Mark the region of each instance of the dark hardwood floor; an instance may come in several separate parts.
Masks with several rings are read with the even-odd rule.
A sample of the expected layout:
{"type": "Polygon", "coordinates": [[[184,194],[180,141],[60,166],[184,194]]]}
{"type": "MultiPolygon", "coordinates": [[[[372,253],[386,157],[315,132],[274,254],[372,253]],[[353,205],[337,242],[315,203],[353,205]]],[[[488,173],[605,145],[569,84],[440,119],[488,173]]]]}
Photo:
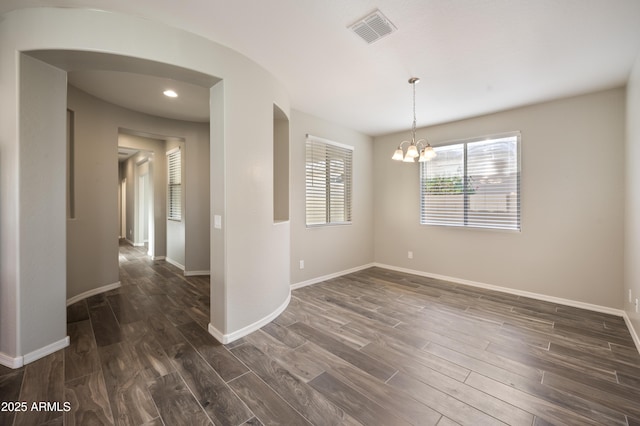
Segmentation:
{"type": "Polygon", "coordinates": [[[259,331],[223,347],[206,332],[209,319],[209,281],[207,277],[185,277],[174,267],[162,261],[151,261],[137,249],[121,245],[121,288],[79,302],[68,307],[68,331],[72,346],[14,371],[0,366],[0,397],[4,401],[57,402],[62,409],[29,410],[25,412],[0,411],[0,425],[238,425],[245,424],[322,425],[345,424],[382,425],[512,424],[517,425],[640,425],[640,357],[622,318],[510,295],[374,268],[293,291],[290,305],[276,320],[259,331]]]}

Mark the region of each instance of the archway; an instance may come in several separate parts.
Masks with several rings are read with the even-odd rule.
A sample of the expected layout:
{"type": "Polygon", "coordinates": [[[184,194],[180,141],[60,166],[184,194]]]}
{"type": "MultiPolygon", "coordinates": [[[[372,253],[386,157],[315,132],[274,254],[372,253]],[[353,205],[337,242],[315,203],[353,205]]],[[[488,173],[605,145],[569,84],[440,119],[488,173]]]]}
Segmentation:
{"type": "MultiPolygon", "coordinates": [[[[122,69],[123,64],[134,66],[132,72],[146,73],[149,68],[184,72],[210,88],[211,118],[210,155],[205,158],[211,165],[210,187],[211,195],[210,217],[196,218],[210,224],[211,302],[210,332],[223,341],[230,341],[256,329],[285,308],[290,296],[289,279],[289,224],[285,223],[274,225],[272,203],[273,103],[277,104],[285,114],[289,112],[289,101],[283,85],[266,70],[248,58],[221,45],[186,31],[132,16],[86,9],[60,8],[31,8],[7,12],[0,21],[0,88],[2,92],[0,138],[2,146],[0,185],[0,225],[2,261],[0,265],[0,355],[2,364],[19,365],[37,359],[65,346],[66,241],[65,170],[65,115],[66,72],[75,69],[122,69]],[[23,62],[39,63],[35,69],[27,69],[23,62]],[[251,149],[246,149],[245,142],[251,140],[251,149]],[[249,257],[251,268],[245,266],[249,257]]],[[[104,231],[114,238],[119,227],[115,203],[110,209],[95,213],[105,219],[104,231]]],[[[114,171],[105,181],[105,198],[117,199],[117,177],[114,171]]],[[[81,167],[103,167],[100,155],[81,167]]],[[[77,219],[78,228],[93,229],[77,219]]],[[[104,271],[116,270],[116,261],[112,266],[106,265],[104,271]]],[[[76,296],[88,289],[77,289],[76,296]]]]}

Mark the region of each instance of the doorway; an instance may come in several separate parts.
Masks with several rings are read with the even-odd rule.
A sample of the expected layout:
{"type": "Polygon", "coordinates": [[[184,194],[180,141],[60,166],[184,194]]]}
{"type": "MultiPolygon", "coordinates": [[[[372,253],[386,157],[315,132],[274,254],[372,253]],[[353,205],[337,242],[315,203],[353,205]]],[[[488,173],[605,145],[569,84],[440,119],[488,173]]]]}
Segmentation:
{"type": "MultiPolygon", "coordinates": [[[[18,304],[14,315],[9,315],[20,322],[14,330],[16,337],[16,354],[28,353],[50,349],[52,339],[64,343],[65,298],[69,303],[115,288],[119,285],[117,246],[114,242],[125,227],[124,237],[134,237],[126,232],[132,221],[125,217],[118,233],[118,212],[116,207],[118,198],[117,170],[115,163],[114,131],[120,123],[136,125],[140,122],[130,118],[138,113],[103,114],[104,112],[119,111],[113,104],[96,106],[99,99],[68,85],[62,68],[72,55],[61,51],[59,68],[46,59],[48,53],[58,56],[58,52],[48,51],[39,59],[20,52],[20,83],[18,97],[21,107],[30,114],[21,114],[16,131],[37,123],[38,132],[25,132],[29,137],[21,138],[20,143],[36,151],[33,161],[21,161],[19,167],[36,171],[29,174],[29,182],[35,191],[20,208],[39,213],[27,222],[38,225],[37,232],[25,233],[31,237],[25,244],[17,245],[22,250],[44,247],[50,252],[46,256],[35,250],[36,258],[48,266],[32,270],[28,268],[17,271],[28,278],[30,301],[42,315],[33,316],[18,304]],[[77,219],[65,218],[65,158],[65,106],[83,110],[82,119],[70,125],[78,143],[73,153],[77,173],[70,179],[75,185],[77,219]],[[35,236],[42,242],[41,230],[47,244],[31,243],[35,236]],[[36,91],[44,87],[46,96],[36,91]],[[50,282],[55,285],[39,287],[50,282]],[[39,206],[52,206],[48,210],[39,206]],[[30,339],[21,342],[22,336],[30,339]],[[57,189],[47,192],[48,187],[57,189]]],[[[130,200],[135,192],[136,180],[127,178],[120,199],[125,198],[124,207],[136,206],[130,200]]],[[[194,146],[206,145],[206,154],[197,159],[209,160],[208,149],[209,133],[200,132],[194,146]]],[[[202,233],[203,237],[210,247],[209,233],[202,233]]],[[[155,236],[150,231],[146,239],[151,242],[155,236]]],[[[196,206],[210,206],[208,200],[196,206]]],[[[22,236],[24,230],[18,229],[15,235],[22,236]]],[[[201,215],[208,220],[208,211],[201,215]]],[[[199,229],[206,229],[194,220],[199,229]]],[[[146,185],[149,195],[154,192],[146,185]]],[[[208,185],[201,192],[208,193],[208,185]]],[[[106,66],[106,60],[97,65],[106,66]]],[[[208,129],[208,124],[200,126],[208,129]]]]}
{"type": "Polygon", "coordinates": [[[130,147],[118,145],[119,158],[118,164],[119,182],[119,203],[120,209],[119,213],[121,224],[120,235],[128,244],[138,247],[144,247],[147,254],[153,258],[156,252],[155,243],[155,219],[154,204],[155,200],[154,191],[154,152],[130,147]]]}

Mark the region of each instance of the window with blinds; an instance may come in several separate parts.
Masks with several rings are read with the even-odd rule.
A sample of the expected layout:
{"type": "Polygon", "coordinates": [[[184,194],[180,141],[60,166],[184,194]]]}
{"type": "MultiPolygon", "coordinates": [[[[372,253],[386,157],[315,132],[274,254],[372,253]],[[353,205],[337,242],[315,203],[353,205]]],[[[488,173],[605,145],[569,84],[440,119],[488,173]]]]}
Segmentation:
{"type": "Polygon", "coordinates": [[[520,230],[520,134],[515,132],[509,134],[486,138],[481,138],[435,147],[437,157],[428,162],[420,163],[421,224],[515,230],[520,230]]]}
{"type": "Polygon", "coordinates": [[[307,135],[306,148],[306,221],[307,227],[334,224],[346,224],[351,223],[352,204],[352,169],[353,147],[341,144],[324,139],[307,135]]]}
{"type": "Polygon", "coordinates": [[[168,174],[168,219],[170,220],[181,221],[182,213],[182,192],[181,179],[182,175],[181,166],[182,160],[180,147],[167,152],[168,174]]]}

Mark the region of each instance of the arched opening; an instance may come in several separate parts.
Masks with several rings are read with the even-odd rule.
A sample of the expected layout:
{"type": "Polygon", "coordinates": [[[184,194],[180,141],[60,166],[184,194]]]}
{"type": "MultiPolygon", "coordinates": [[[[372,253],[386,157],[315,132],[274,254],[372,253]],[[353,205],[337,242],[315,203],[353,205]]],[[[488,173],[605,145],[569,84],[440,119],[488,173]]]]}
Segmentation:
{"type": "MultiPolygon", "coordinates": [[[[219,341],[230,342],[266,324],[285,308],[290,298],[289,275],[289,223],[273,221],[272,121],[274,103],[288,114],[290,105],[283,85],[268,71],[240,53],[189,32],[136,17],[87,9],[63,8],[29,8],[6,13],[0,21],[0,32],[4,35],[0,44],[0,85],[2,89],[0,139],[3,145],[1,190],[3,195],[0,219],[3,260],[0,264],[0,305],[0,353],[8,354],[0,360],[5,365],[19,366],[61,349],[68,344],[65,328],[66,300],[86,296],[88,291],[105,290],[81,277],[103,274],[105,284],[118,282],[116,246],[119,223],[117,204],[117,146],[111,142],[94,145],[94,155],[75,168],[111,169],[102,179],[93,178],[96,190],[112,201],[108,207],[78,203],[83,191],[76,186],[75,222],[68,226],[66,211],[65,123],[68,72],[80,70],[124,70],[187,81],[209,89],[210,116],[208,153],[186,147],[186,155],[211,165],[209,176],[194,180],[187,171],[186,181],[195,184],[198,192],[206,181],[210,189],[210,214],[188,217],[187,223],[205,223],[194,231],[187,226],[185,234],[187,260],[201,251],[208,258],[211,272],[209,330],[219,341]],[[66,256],[67,232],[76,232],[92,241],[91,249],[66,256]],[[205,234],[208,241],[207,249],[189,251],[189,241],[195,241],[191,232],[205,234]],[[83,218],[95,217],[102,225],[94,226],[83,218]],[[78,267],[67,272],[67,260],[78,267]],[[81,284],[77,287],[67,289],[67,282],[81,284]],[[110,240],[98,248],[96,241],[110,240]],[[245,149],[245,141],[251,141],[251,149],[245,149]],[[97,259],[112,259],[101,264],[97,259]]],[[[140,129],[136,124],[116,126],[98,120],[92,130],[108,131],[114,140],[120,127],[140,129]]],[[[186,198],[193,197],[193,191],[187,187],[186,198]]],[[[76,128],[81,120],[76,113],[76,128]]]]}
{"type": "Polygon", "coordinates": [[[144,246],[151,259],[172,260],[187,274],[200,275],[209,273],[210,234],[200,230],[208,227],[209,207],[209,127],[208,118],[209,90],[219,79],[177,67],[145,60],[109,54],[77,51],[44,50],[29,52],[29,56],[67,72],[71,85],[68,89],[67,144],[67,305],[120,286],[118,237],[123,237],[135,246],[144,246]],[[191,90],[184,97],[199,91],[205,94],[206,122],[186,120],[194,115],[179,116],[175,118],[158,116],[154,109],[146,110],[138,92],[125,96],[105,99],[81,89],[91,90],[90,82],[100,85],[101,80],[89,78],[100,68],[100,77],[117,76],[121,85],[123,76],[132,76],[131,85],[139,85],[145,80],[171,81],[174,85],[191,90]],[[188,179],[183,180],[183,195],[192,193],[192,207],[184,196],[183,213],[180,221],[167,220],[166,151],[180,144],[185,152],[193,151],[197,158],[184,158],[185,165],[192,168],[194,175],[204,178],[191,188],[188,179]],[[130,161],[130,174],[126,170],[126,161],[117,166],[121,145],[133,155],[130,161]],[[187,232],[190,226],[199,230],[187,232]]]}

